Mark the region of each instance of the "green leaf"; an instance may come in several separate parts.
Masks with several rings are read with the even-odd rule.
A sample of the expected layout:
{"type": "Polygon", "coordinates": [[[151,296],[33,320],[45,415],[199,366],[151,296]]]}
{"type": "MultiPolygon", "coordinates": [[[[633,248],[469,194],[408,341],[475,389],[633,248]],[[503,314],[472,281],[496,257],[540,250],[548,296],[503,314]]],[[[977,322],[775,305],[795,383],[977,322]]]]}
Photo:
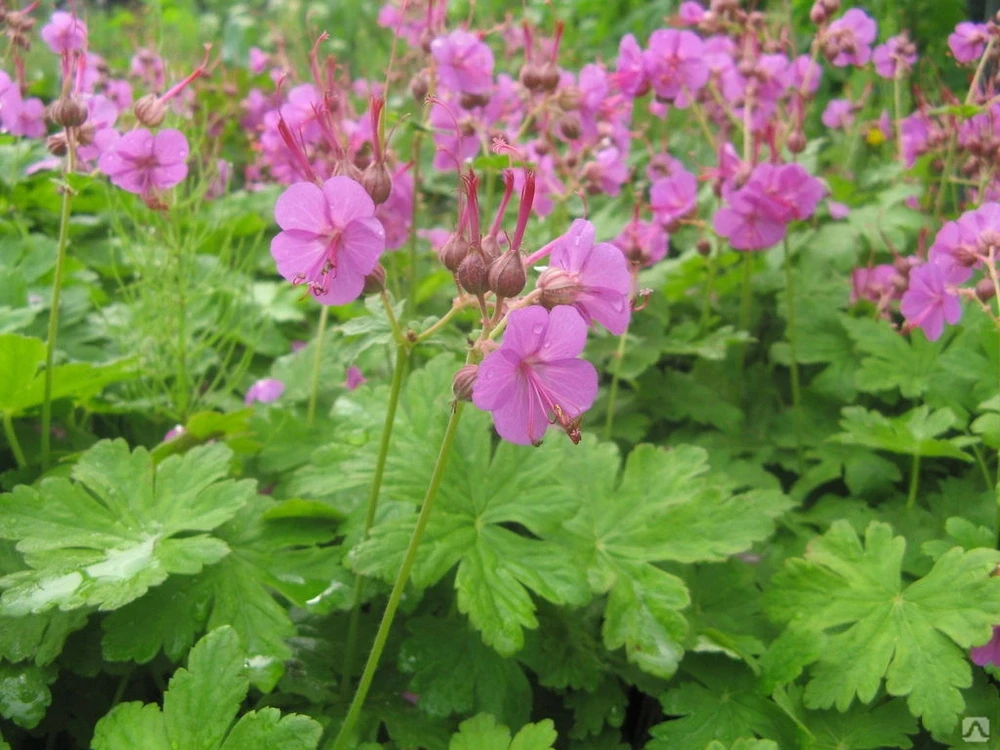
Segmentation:
{"type": "Polygon", "coordinates": [[[46,349],[45,343],[38,339],[12,334],[0,335],[0,411],[13,413],[19,396],[33,382],[40,363],[45,359],[46,349]]]}
{"type": "Polygon", "coordinates": [[[948,732],[955,724],[964,706],[961,689],[970,686],[972,678],[966,649],[989,641],[994,623],[1000,622],[1000,580],[988,576],[1000,559],[1000,552],[986,548],[966,551],[956,547],[941,556],[927,575],[905,587],[900,577],[906,539],[893,536],[890,525],[872,521],[866,532],[864,544],[847,521],[836,521],[826,534],[811,541],[804,558],[791,558],[773,580],[765,600],[770,616],[800,629],[826,632],[827,642],[813,665],[804,700],[807,707],[848,709],[855,697],[867,704],[875,698],[884,678],[886,691],[892,696],[906,696],[909,709],[932,732],[948,732]]]}
{"type": "MultiPolygon", "coordinates": [[[[571,488],[561,481],[564,459],[576,449],[564,438],[555,435],[537,449],[503,443],[493,452],[487,414],[466,410],[412,573],[412,582],[421,589],[434,584],[457,565],[455,580],[458,607],[481,633],[485,642],[504,655],[514,654],[524,646],[524,630],[538,627],[532,593],[555,604],[581,605],[590,598],[583,570],[567,546],[554,542],[561,524],[575,512],[578,501],[571,488]]],[[[383,503],[383,520],[374,527],[369,538],[354,549],[350,557],[357,572],[393,581],[407,545],[436,457],[446,419],[452,377],[458,366],[451,355],[443,355],[409,377],[404,390],[383,483],[383,493],[397,503],[383,503]]],[[[331,472],[341,472],[349,486],[368,486],[371,465],[371,443],[322,466],[329,485],[331,472]]],[[[385,405],[370,394],[365,396],[365,414],[375,416],[385,405]]]]}
{"type": "Polygon", "coordinates": [[[253,482],[227,480],[231,451],[220,443],[198,448],[181,457],[171,457],[154,470],[148,451],[140,447],[131,453],[123,440],[99,442],[83,455],[71,473],[74,481],[64,478],[45,478],[37,489],[23,485],[0,497],[0,537],[15,540],[30,569],[2,577],[0,585],[5,590],[0,601],[0,614],[17,616],[44,612],[56,606],[63,610],[92,606],[105,610],[120,608],[164,581],[170,573],[192,574],[227,555],[228,547],[220,539],[204,534],[234,516],[255,493],[253,482]]]}
{"type": "Polygon", "coordinates": [[[399,665],[400,672],[413,674],[408,690],[420,696],[419,708],[433,717],[445,717],[458,714],[488,713],[512,724],[522,724],[529,718],[531,705],[531,689],[527,679],[515,661],[502,658],[492,649],[484,645],[479,635],[462,620],[421,617],[406,622],[409,635],[400,648],[399,665]]]}
{"type": "Polygon", "coordinates": [[[14,617],[0,617],[0,659],[15,662],[31,659],[37,666],[44,666],[54,661],[62,651],[65,642],[69,635],[84,626],[87,621],[87,614],[81,611],[65,612],[51,610],[43,614],[14,617]]]}
{"type": "Polygon", "coordinates": [[[954,413],[948,409],[940,409],[933,412],[926,406],[920,406],[898,417],[889,418],[877,412],[854,406],[844,408],[840,425],[843,431],[830,439],[847,445],[856,445],[908,455],[954,458],[972,463],[974,459],[960,448],[966,443],[963,438],[937,439],[938,436],[948,431],[956,421],[954,413]]]}
{"type": "Polygon", "coordinates": [[[861,366],[856,375],[855,382],[859,390],[866,393],[875,393],[898,389],[905,398],[914,399],[924,394],[929,387],[931,377],[937,366],[944,342],[929,342],[921,332],[906,337],[891,328],[885,321],[843,316],[841,320],[858,349],[863,355],[861,366]]]}
{"type": "Polygon", "coordinates": [[[96,724],[93,744],[94,750],[131,750],[137,747],[167,750],[186,748],[202,750],[273,750],[311,750],[317,746],[322,732],[320,725],[310,718],[293,714],[283,716],[273,707],[247,713],[232,725],[249,690],[247,656],[234,629],[223,627],[210,632],[191,650],[187,668],[178,669],[172,678],[164,695],[162,713],[156,704],[126,703],[117,705],[96,724]]]}
{"type": "Polygon", "coordinates": [[[55,669],[26,664],[21,665],[0,663],[0,715],[27,729],[31,729],[37,726],[44,716],[52,698],[49,686],[55,681],[56,675],[55,669]]]}
{"type": "Polygon", "coordinates": [[[569,735],[571,739],[581,739],[600,734],[606,725],[614,729],[620,728],[625,721],[628,698],[617,678],[608,676],[592,691],[579,690],[568,693],[565,698],[565,705],[572,710],[574,715],[574,723],[569,735]]]}
{"type": "Polygon", "coordinates": [[[461,723],[458,733],[453,736],[449,745],[449,750],[552,750],[557,736],[551,720],[526,725],[511,739],[510,730],[506,727],[498,724],[495,718],[488,714],[480,714],[461,723]]]}
{"type": "Polygon", "coordinates": [[[613,650],[624,646],[629,660],[655,676],[670,678],[683,654],[682,642],[687,632],[687,622],[679,612],[690,603],[687,589],[682,579],[655,566],[662,561],[687,562],[721,561],[768,537],[774,530],[774,519],[792,505],[789,499],[777,492],[755,492],[734,496],[728,488],[729,479],[708,475],[707,453],[699,447],[679,446],[667,451],[647,445],[639,446],[628,457],[621,481],[616,483],[619,459],[611,446],[596,447],[586,442],[574,454],[579,463],[570,467],[568,474],[582,503],[580,512],[566,527],[574,544],[588,563],[591,586],[596,593],[608,593],[603,633],[605,646],[613,650]]]}

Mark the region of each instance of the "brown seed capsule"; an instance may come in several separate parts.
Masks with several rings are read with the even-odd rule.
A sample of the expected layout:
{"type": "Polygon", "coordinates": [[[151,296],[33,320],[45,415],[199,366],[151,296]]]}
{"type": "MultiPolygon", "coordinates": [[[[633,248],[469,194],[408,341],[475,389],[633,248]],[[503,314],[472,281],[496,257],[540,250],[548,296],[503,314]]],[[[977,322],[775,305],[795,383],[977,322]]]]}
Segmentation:
{"type": "Polygon", "coordinates": [[[466,93],[461,94],[460,101],[461,108],[469,110],[482,107],[489,103],[490,97],[486,94],[466,93]]]}
{"type": "Polygon", "coordinates": [[[143,125],[147,127],[158,127],[164,121],[166,113],[166,105],[154,94],[147,94],[135,102],[133,109],[134,114],[137,120],[143,125]]]}
{"type": "Polygon", "coordinates": [[[541,89],[541,72],[539,66],[529,62],[523,65],[519,74],[519,79],[521,84],[530,91],[537,91],[541,89]]]}
{"type": "Polygon", "coordinates": [[[560,73],[558,68],[553,62],[547,62],[539,69],[539,80],[540,88],[545,91],[550,92],[554,91],[558,87],[560,80],[560,73]]]}
{"type": "Polygon", "coordinates": [[[696,248],[698,253],[703,256],[708,256],[711,252],[711,246],[710,242],[706,239],[702,238],[697,243],[696,248]]]}
{"type": "Polygon", "coordinates": [[[560,268],[550,267],[543,272],[538,280],[537,287],[541,291],[540,302],[544,307],[551,309],[560,305],[570,305],[576,302],[580,288],[576,279],[566,271],[560,268]]]}
{"type": "Polygon", "coordinates": [[[787,144],[788,149],[792,153],[798,154],[803,152],[807,145],[807,141],[803,132],[797,129],[791,132],[788,137],[787,144]]]}
{"type": "Polygon", "coordinates": [[[510,248],[489,266],[488,280],[489,286],[499,297],[512,298],[520,294],[526,284],[526,275],[520,253],[510,248]]]}
{"type": "Polygon", "coordinates": [[[384,162],[373,162],[363,171],[360,182],[369,194],[376,205],[384,203],[390,196],[392,189],[392,177],[384,162]]]}
{"type": "Polygon", "coordinates": [[[975,293],[978,299],[985,303],[992,299],[996,295],[996,290],[991,279],[984,278],[979,280],[975,286],[975,293]]]}
{"type": "Polygon", "coordinates": [[[557,103],[559,107],[565,111],[569,111],[578,109],[582,100],[582,93],[578,87],[574,86],[568,86],[561,89],[557,95],[557,103]]]}
{"type": "Polygon", "coordinates": [[[823,6],[822,2],[816,2],[812,7],[809,14],[810,21],[815,25],[819,26],[825,24],[828,19],[828,14],[823,6]]]}
{"type": "Polygon", "coordinates": [[[472,364],[461,367],[453,378],[452,389],[453,394],[458,401],[471,401],[473,389],[478,375],[478,365],[472,364]]]}
{"type": "Polygon", "coordinates": [[[65,133],[61,132],[48,137],[46,141],[46,146],[50,154],[54,156],[60,157],[64,156],[67,152],[68,145],[65,133]]]}
{"type": "Polygon", "coordinates": [[[477,249],[471,249],[458,268],[457,275],[460,285],[469,293],[475,295],[481,295],[489,291],[488,269],[481,252],[477,249]]]}
{"type": "Polygon", "coordinates": [[[63,127],[77,127],[83,124],[88,116],[88,109],[80,98],[73,96],[59,98],[49,106],[48,116],[51,121],[63,127]]]}
{"type": "Polygon", "coordinates": [[[421,70],[412,77],[409,86],[409,90],[414,99],[419,103],[423,102],[429,92],[430,84],[427,72],[425,70],[421,70]]]}
{"type": "Polygon", "coordinates": [[[496,237],[492,235],[486,235],[481,242],[481,247],[487,264],[491,264],[499,258],[502,252],[498,241],[496,237]]]}
{"type": "Polygon", "coordinates": [[[368,295],[381,293],[385,288],[386,272],[384,268],[381,264],[377,264],[371,273],[365,276],[364,281],[363,294],[368,295]]]}
{"type": "Polygon", "coordinates": [[[559,119],[558,124],[558,128],[561,135],[569,140],[574,140],[580,137],[581,131],[581,124],[579,116],[571,112],[563,114],[559,119]]]}
{"type": "Polygon", "coordinates": [[[439,257],[446,268],[453,273],[456,273],[469,252],[469,244],[460,236],[454,233],[444,244],[438,252],[439,257]]]}

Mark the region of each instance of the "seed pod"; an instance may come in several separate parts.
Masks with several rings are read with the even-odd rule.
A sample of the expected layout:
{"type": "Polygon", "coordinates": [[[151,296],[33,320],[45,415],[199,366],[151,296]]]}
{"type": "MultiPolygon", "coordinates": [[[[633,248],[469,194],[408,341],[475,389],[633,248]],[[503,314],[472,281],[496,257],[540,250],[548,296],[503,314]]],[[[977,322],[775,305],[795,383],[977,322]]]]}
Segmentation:
{"type": "Polygon", "coordinates": [[[360,182],[376,205],[384,203],[390,196],[392,189],[392,177],[384,162],[374,162],[366,168],[362,174],[360,182]]]}
{"type": "Polygon", "coordinates": [[[478,365],[472,364],[461,367],[453,378],[452,389],[453,394],[458,401],[471,401],[473,389],[478,375],[478,365]]]}
{"type": "Polygon", "coordinates": [[[86,106],[78,97],[70,96],[61,97],[51,104],[48,111],[48,116],[51,121],[63,127],[78,127],[85,122],[89,114],[86,106]]]}
{"type": "Polygon", "coordinates": [[[540,90],[542,86],[541,81],[541,72],[539,66],[529,62],[523,65],[519,74],[519,79],[522,85],[530,91],[534,92],[540,90]]]}
{"type": "Polygon", "coordinates": [[[501,256],[501,249],[498,241],[496,237],[492,235],[486,235],[481,242],[481,248],[488,265],[491,264],[501,256]]]}
{"type": "Polygon", "coordinates": [[[787,146],[790,152],[797,154],[803,152],[807,146],[807,142],[804,133],[800,130],[796,129],[790,133],[787,142],[787,146]]]}
{"type": "Polygon", "coordinates": [[[134,115],[141,124],[147,127],[157,127],[164,121],[166,113],[166,105],[154,94],[147,94],[135,102],[133,109],[134,115]]]}
{"type": "Polygon", "coordinates": [[[453,273],[457,272],[461,264],[465,259],[469,252],[469,245],[457,234],[453,234],[444,244],[439,251],[439,257],[446,268],[453,273]]]}
{"type": "Polygon", "coordinates": [[[512,298],[520,294],[526,284],[526,275],[520,253],[510,248],[506,252],[493,262],[489,269],[488,278],[489,288],[495,292],[499,297],[512,298]]]}
{"type": "Polygon", "coordinates": [[[479,296],[489,291],[488,269],[481,252],[476,249],[470,249],[458,269],[457,275],[460,284],[468,293],[479,296]]]}
{"type": "Polygon", "coordinates": [[[418,102],[422,104],[429,92],[430,84],[426,70],[421,70],[412,77],[409,86],[409,90],[414,99],[418,102]]]}
{"type": "Polygon", "coordinates": [[[469,93],[467,92],[460,95],[460,104],[462,108],[467,110],[485,106],[489,102],[490,96],[486,94],[469,93]]]}
{"type": "Polygon", "coordinates": [[[558,67],[553,62],[547,62],[539,69],[539,82],[541,89],[548,92],[552,92],[558,87],[560,80],[560,75],[558,67]]]}
{"type": "Polygon", "coordinates": [[[365,276],[364,281],[363,294],[367,295],[374,294],[379,294],[385,290],[386,272],[384,268],[381,264],[377,264],[371,273],[365,276]]]}
{"type": "Polygon", "coordinates": [[[996,290],[990,278],[984,278],[979,280],[975,286],[975,293],[978,299],[985,303],[990,301],[996,295],[996,290]]]}
{"type": "Polygon", "coordinates": [[[578,109],[582,100],[582,93],[578,87],[574,86],[568,86],[561,89],[557,96],[557,102],[560,108],[567,112],[578,109]]]}
{"type": "Polygon", "coordinates": [[[558,126],[560,134],[569,140],[575,140],[580,137],[581,131],[581,123],[578,115],[572,112],[568,112],[559,117],[558,126]]]}
{"type": "Polygon", "coordinates": [[[710,242],[706,239],[703,238],[697,241],[696,248],[698,253],[703,256],[708,256],[711,252],[711,246],[710,242]]]}
{"type": "Polygon", "coordinates": [[[49,136],[46,141],[46,146],[50,154],[54,156],[60,157],[64,156],[67,152],[68,145],[65,133],[61,132],[49,136]]]}
{"type": "Polygon", "coordinates": [[[817,1],[811,8],[809,16],[811,22],[815,25],[819,26],[825,24],[828,19],[828,14],[821,2],[817,1]]]}
{"type": "Polygon", "coordinates": [[[550,267],[543,272],[539,278],[537,286],[541,292],[540,299],[540,304],[548,309],[561,305],[571,305],[576,302],[580,287],[576,279],[568,272],[560,268],[550,267]]]}

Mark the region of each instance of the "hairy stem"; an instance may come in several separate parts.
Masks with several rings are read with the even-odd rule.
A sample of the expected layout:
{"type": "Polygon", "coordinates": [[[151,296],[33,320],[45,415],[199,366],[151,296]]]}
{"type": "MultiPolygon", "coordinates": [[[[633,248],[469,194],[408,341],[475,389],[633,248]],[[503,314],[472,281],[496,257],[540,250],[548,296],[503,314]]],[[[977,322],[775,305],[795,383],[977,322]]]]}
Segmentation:
{"type": "Polygon", "coordinates": [[[307,410],[307,424],[311,426],[314,422],[319,388],[322,360],[322,353],[325,334],[328,325],[329,307],[324,305],[321,310],[320,318],[314,341],[314,353],[309,400],[307,410]]]}
{"type": "Polygon", "coordinates": [[[908,496],[906,505],[907,511],[912,510],[915,506],[919,485],[920,456],[915,453],[912,457],[908,496]]]}
{"type": "Polygon", "coordinates": [[[13,426],[11,415],[5,410],[2,415],[2,420],[4,433],[13,453],[16,462],[19,468],[23,468],[27,466],[26,458],[13,426]]]}
{"type": "MultiPolygon", "coordinates": [[[[381,439],[361,537],[362,541],[366,539],[374,522],[393,427],[404,375],[406,370],[409,351],[403,344],[398,344],[396,354],[396,359],[390,389],[389,401],[383,425],[381,439]]],[[[355,589],[352,609],[349,624],[341,685],[341,695],[346,700],[352,681],[360,615],[360,609],[364,594],[365,578],[359,574],[355,580],[355,589]]]]}
{"type": "Polygon", "coordinates": [[[414,564],[418,549],[432,511],[435,499],[443,477],[464,405],[460,400],[453,405],[438,455],[419,515],[395,581],[367,661],[346,716],[333,745],[333,750],[346,750],[354,745],[354,729],[365,701],[389,635],[393,621],[414,564]]]}
{"type": "Polygon", "coordinates": [[[620,372],[626,348],[628,335],[628,326],[620,336],[614,356],[614,364],[608,399],[606,422],[604,428],[604,440],[607,441],[611,439],[615,408],[619,386],[620,376],[620,372]]]}
{"type": "Polygon", "coordinates": [[[791,384],[795,426],[797,460],[798,468],[800,474],[804,473],[803,440],[800,376],[797,358],[796,334],[795,299],[795,279],[791,261],[791,255],[788,241],[786,236],[783,244],[784,252],[784,265],[786,281],[787,324],[786,333],[790,350],[790,361],[791,384]]]}
{"type": "MultiPolygon", "coordinates": [[[[53,370],[58,331],[61,293],[65,271],[68,241],[68,228],[71,209],[72,191],[67,181],[62,187],[62,197],[56,261],[48,326],[41,423],[41,463],[43,469],[47,469],[51,461],[51,403],[53,370]]],[[[74,136],[71,130],[67,130],[67,152],[65,168],[66,179],[75,170],[75,147],[74,136]]]]}

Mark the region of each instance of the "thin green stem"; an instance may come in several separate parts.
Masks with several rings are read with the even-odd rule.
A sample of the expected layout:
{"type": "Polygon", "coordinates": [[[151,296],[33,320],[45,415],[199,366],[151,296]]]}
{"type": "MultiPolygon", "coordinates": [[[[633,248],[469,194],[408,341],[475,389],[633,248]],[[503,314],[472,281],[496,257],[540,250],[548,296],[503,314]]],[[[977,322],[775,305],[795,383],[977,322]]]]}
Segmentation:
{"type": "MultiPolygon", "coordinates": [[[[383,425],[381,439],[361,537],[362,540],[366,539],[374,522],[397,408],[404,375],[407,368],[409,350],[404,344],[398,344],[396,352],[396,359],[390,389],[389,401],[383,425]]],[[[357,574],[355,581],[355,587],[353,603],[349,624],[341,685],[341,694],[345,701],[350,689],[353,672],[359,625],[361,604],[364,596],[365,578],[357,574]]]]}
{"type": "Polygon", "coordinates": [[[187,374],[187,341],[185,280],[183,259],[184,249],[175,243],[176,255],[176,276],[177,288],[176,307],[178,316],[177,323],[177,378],[176,393],[177,409],[182,423],[186,421],[189,402],[189,390],[187,374]]]}
{"type": "Polygon", "coordinates": [[[701,313],[699,324],[699,335],[706,334],[711,316],[711,306],[717,267],[714,242],[706,259],[706,267],[707,275],[702,302],[701,313]]]}
{"type": "Polygon", "coordinates": [[[799,473],[804,474],[803,439],[800,375],[797,358],[795,303],[795,276],[791,261],[791,255],[787,236],[783,242],[784,256],[784,266],[786,281],[787,324],[786,333],[790,350],[790,361],[791,384],[795,426],[797,461],[799,473]]]}
{"type": "Polygon", "coordinates": [[[5,410],[2,415],[3,429],[17,464],[19,468],[25,468],[27,464],[26,458],[13,426],[11,415],[5,410]]]}
{"type": "Polygon", "coordinates": [[[423,130],[418,129],[414,136],[412,147],[413,173],[413,196],[411,221],[408,240],[407,296],[411,311],[416,312],[417,306],[416,298],[417,286],[417,221],[420,203],[420,182],[421,178],[420,163],[423,130]]]}
{"type": "Polygon", "coordinates": [[[912,458],[909,486],[909,491],[907,499],[906,507],[908,511],[912,510],[915,506],[919,485],[920,455],[914,454],[912,458]]]}
{"type": "Polygon", "coordinates": [[[449,311],[433,324],[419,334],[416,338],[416,342],[422,342],[430,337],[439,330],[443,328],[457,313],[464,309],[465,305],[459,304],[453,304],[449,311]]]}
{"type": "Polygon", "coordinates": [[[314,342],[314,353],[309,400],[307,410],[307,424],[311,426],[314,422],[317,403],[321,372],[323,343],[328,325],[329,307],[325,305],[322,308],[314,342]]]}
{"type": "MultiPolygon", "coordinates": [[[[68,241],[68,228],[71,209],[72,190],[67,181],[63,186],[56,260],[48,325],[41,423],[41,462],[43,470],[49,467],[51,460],[51,404],[53,372],[58,330],[61,293],[65,271],[68,241]]],[[[75,170],[75,145],[72,132],[68,131],[65,175],[66,179],[75,170]]]]}
{"type": "MultiPolygon", "coordinates": [[[[742,278],[741,301],[739,325],[739,330],[749,332],[752,295],[752,253],[744,253],[742,261],[743,273],[742,278]]],[[[744,370],[748,344],[744,343],[739,349],[738,358],[738,367],[741,377],[744,370]]]]}
{"type": "Polygon", "coordinates": [[[381,301],[386,312],[387,317],[395,339],[399,343],[406,341],[406,339],[393,309],[387,293],[383,290],[380,296],[381,301]]]}
{"type": "Polygon", "coordinates": [[[366,664],[344,721],[333,744],[333,750],[346,750],[353,745],[355,727],[382,655],[397,610],[414,564],[418,549],[432,511],[439,487],[442,481],[465,402],[457,401],[453,406],[427,490],[411,537],[392,589],[366,664]]]}
{"type": "Polygon", "coordinates": [[[604,440],[607,441],[611,440],[615,409],[620,379],[620,372],[626,349],[628,334],[628,326],[620,336],[614,356],[614,364],[609,392],[607,408],[607,414],[604,429],[604,440]]]}

